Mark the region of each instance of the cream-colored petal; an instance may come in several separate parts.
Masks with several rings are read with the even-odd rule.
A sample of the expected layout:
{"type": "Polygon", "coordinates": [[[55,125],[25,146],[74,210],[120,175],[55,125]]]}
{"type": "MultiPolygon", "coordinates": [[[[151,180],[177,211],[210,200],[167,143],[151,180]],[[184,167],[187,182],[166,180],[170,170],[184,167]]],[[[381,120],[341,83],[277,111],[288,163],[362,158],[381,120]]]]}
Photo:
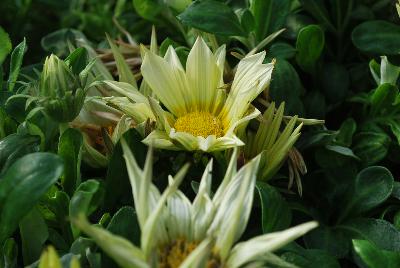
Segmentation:
{"type": "Polygon", "coordinates": [[[133,124],[133,119],[128,116],[125,115],[121,117],[121,118],[118,122],[111,136],[112,141],[115,145],[116,144],[123,134],[131,128],[132,128],[133,124]]]}
{"type": "Polygon", "coordinates": [[[220,151],[225,150],[236,147],[243,146],[244,144],[237,136],[233,135],[229,135],[217,138],[214,136],[210,136],[206,138],[200,137],[199,138],[200,140],[199,145],[200,149],[206,152],[220,151]]]}
{"type": "Polygon", "coordinates": [[[174,140],[182,146],[182,148],[188,151],[194,151],[199,149],[199,142],[196,136],[195,138],[192,134],[184,132],[178,132],[173,128],[172,127],[169,133],[169,137],[173,140],[174,140]]]}
{"type": "Polygon", "coordinates": [[[186,67],[186,72],[187,78],[190,88],[190,93],[193,97],[193,102],[190,108],[199,111],[208,111],[213,109],[218,86],[219,86],[221,78],[221,71],[217,63],[217,60],[215,56],[201,37],[198,37],[188,56],[186,67]]]}
{"type": "Polygon", "coordinates": [[[250,104],[270,83],[272,71],[274,67],[274,63],[266,64],[262,64],[265,56],[265,51],[245,58],[240,61],[234,79],[231,90],[228,96],[224,107],[220,115],[226,125],[225,124],[226,131],[236,121],[240,119],[248,109],[250,104]]]}
{"type": "Polygon", "coordinates": [[[163,131],[156,130],[152,132],[142,141],[142,142],[149,146],[154,146],[152,147],[156,148],[171,150],[180,150],[182,149],[175,145],[167,134],[167,133],[163,131]]]}
{"type": "Polygon", "coordinates": [[[169,46],[165,55],[164,58],[169,64],[184,72],[184,69],[181,63],[179,58],[176,53],[173,47],[171,46],[169,46]]]}
{"type": "Polygon", "coordinates": [[[192,227],[193,229],[191,203],[189,199],[181,192],[177,190],[167,201],[167,209],[168,217],[166,217],[166,224],[169,236],[171,241],[175,239],[180,237],[188,239],[191,242],[193,234],[192,227]]]}
{"type": "MultiPolygon", "coordinates": [[[[145,103],[147,102],[147,98],[141,93],[140,93],[136,87],[130,84],[122,82],[112,81],[102,81],[103,84],[107,85],[110,89],[114,91],[118,94],[124,96],[128,98],[133,102],[138,103],[145,103]]],[[[113,94],[114,97],[117,94],[113,94]]]]}
{"type": "Polygon", "coordinates": [[[174,65],[172,65],[162,58],[149,51],[145,55],[141,69],[143,77],[158,98],[167,108],[171,112],[177,117],[186,113],[188,104],[187,100],[187,94],[186,94],[188,86],[185,73],[174,65]]]}
{"type": "Polygon", "coordinates": [[[150,267],[146,262],[145,258],[141,250],[122,237],[115,235],[104,229],[90,224],[87,221],[84,217],[82,217],[73,220],[74,224],[80,229],[93,239],[99,247],[117,262],[121,267],[132,268],[148,268],[150,267]]]}
{"type": "Polygon", "coordinates": [[[220,70],[220,75],[219,84],[218,86],[220,87],[224,85],[224,81],[223,78],[225,62],[226,52],[226,46],[225,44],[220,47],[219,47],[215,53],[216,61],[217,61],[217,65],[220,70]]]}
{"type": "Polygon", "coordinates": [[[237,129],[238,128],[246,123],[247,123],[252,119],[256,118],[257,117],[261,114],[259,110],[255,108],[254,107],[253,111],[243,117],[237,121],[233,122],[226,134],[226,135],[230,135],[234,133],[237,129]]]}
{"type": "Polygon", "coordinates": [[[309,222],[288,229],[283,231],[262,235],[251,239],[245,242],[238,243],[232,250],[229,257],[227,261],[227,267],[241,267],[248,262],[255,261],[259,258],[263,259],[262,258],[263,254],[268,252],[272,252],[280,248],[301,236],[318,226],[318,222],[309,222]]]}
{"type": "Polygon", "coordinates": [[[148,119],[155,120],[154,114],[153,113],[148,102],[142,103],[135,103],[131,102],[128,98],[124,97],[108,97],[103,99],[106,101],[111,105],[112,105],[119,108],[123,113],[130,116],[135,122],[135,123],[139,124],[147,120],[148,119]]]}
{"type": "Polygon", "coordinates": [[[254,194],[254,189],[258,167],[260,160],[260,156],[257,156],[239,170],[239,171],[231,181],[227,187],[211,226],[208,235],[216,235],[216,244],[215,246],[219,252],[222,261],[225,261],[228,256],[232,246],[240,237],[245,229],[250,215],[254,194]]]}
{"type": "Polygon", "coordinates": [[[158,202],[156,207],[153,209],[151,214],[147,220],[145,225],[142,230],[141,239],[142,248],[147,259],[154,251],[154,246],[160,243],[167,243],[159,238],[166,233],[156,232],[160,225],[164,223],[162,216],[164,212],[166,202],[169,198],[172,195],[176,192],[179,186],[187,172],[189,168],[189,164],[185,164],[181,169],[175,176],[172,184],[168,186],[161,196],[158,202]]]}

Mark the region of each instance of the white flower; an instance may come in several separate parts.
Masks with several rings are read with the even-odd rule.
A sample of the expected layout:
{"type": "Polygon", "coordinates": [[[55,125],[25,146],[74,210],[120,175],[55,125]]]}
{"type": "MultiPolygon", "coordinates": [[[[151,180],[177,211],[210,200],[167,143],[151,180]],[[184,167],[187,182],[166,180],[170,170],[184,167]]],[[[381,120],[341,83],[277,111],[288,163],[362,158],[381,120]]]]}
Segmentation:
{"type": "Polygon", "coordinates": [[[169,185],[164,192],[160,193],[156,186],[151,183],[152,175],[152,152],[148,153],[147,159],[143,170],[139,167],[126,143],[122,139],[122,144],[132,189],[136,212],[141,230],[141,248],[136,247],[125,239],[112,234],[101,228],[89,224],[84,217],[75,220],[75,224],[88,235],[111,257],[122,267],[158,267],[163,268],[174,267],[262,267],[266,263],[278,263],[293,267],[272,253],[272,252],[306,233],[317,226],[317,222],[310,222],[279,232],[262,235],[244,242],[236,243],[243,233],[248,221],[253,201],[254,189],[260,156],[256,157],[238,171],[236,170],[237,149],[233,154],[224,178],[214,195],[211,194],[212,167],[212,159],[208,164],[202,177],[196,197],[192,202],[177,188],[184,177],[189,166],[184,166],[175,177],[169,177],[169,185]]]}

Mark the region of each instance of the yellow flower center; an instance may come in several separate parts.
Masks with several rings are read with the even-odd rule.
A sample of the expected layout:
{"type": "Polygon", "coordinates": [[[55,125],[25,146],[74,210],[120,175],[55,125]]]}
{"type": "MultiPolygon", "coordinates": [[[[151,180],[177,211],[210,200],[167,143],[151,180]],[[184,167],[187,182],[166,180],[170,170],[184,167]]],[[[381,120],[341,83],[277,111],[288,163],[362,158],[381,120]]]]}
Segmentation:
{"type": "Polygon", "coordinates": [[[174,128],[179,132],[186,132],[191,134],[195,136],[201,136],[205,138],[211,135],[215,135],[217,137],[223,136],[223,127],[222,123],[220,119],[207,112],[199,112],[195,111],[197,112],[192,112],[178,118],[175,123],[174,128]]]}
{"type": "MultiPolygon", "coordinates": [[[[166,246],[159,248],[159,268],[176,268],[180,266],[190,254],[199,244],[195,242],[189,242],[184,239],[177,239],[171,243],[166,246]]],[[[218,256],[212,253],[209,258],[206,264],[206,268],[223,268],[220,260],[218,256]]]]}
{"type": "Polygon", "coordinates": [[[179,267],[192,251],[196,248],[197,244],[193,242],[188,242],[183,239],[179,239],[174,241],[170,244],[160,249],[159,260],[159,268],[174,268],[179,267]]]}

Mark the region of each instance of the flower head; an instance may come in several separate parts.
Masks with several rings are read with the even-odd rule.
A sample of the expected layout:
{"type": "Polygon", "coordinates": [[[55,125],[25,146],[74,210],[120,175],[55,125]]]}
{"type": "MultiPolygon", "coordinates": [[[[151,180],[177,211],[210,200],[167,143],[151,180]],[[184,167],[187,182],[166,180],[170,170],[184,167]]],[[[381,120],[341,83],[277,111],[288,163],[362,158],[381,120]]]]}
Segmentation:
{"type": "Polygon", "coordinates": [[[306,223],[284,231],[262,235],[243,242],[237,243],[244,231],[250,215],[253,200],[256,175],[260,157],[256,157],[238,171],[236,170],[237,150],[234,152],[223,180],[214,195],[211,194],[212,171],[213,165],[211,160],[204,171],[197,194],[192,203],[178,188],[189,166],[184,166],[175,177],[169,177],[169,185],[163,193],[159,192],[155,185],[151,184],[152,174],[152,152],[149,153],[143,171],[137,164],[127,144],[122,140],[123,148],[133,194],[138,220],[141,230],[141,248],[136,247],[123,238],[114,235],[101,228],[91,225],[83,217],[74,221],[77,226],[96,241],[99,246],[122,267],[227,267],[231,268],[248,266],[261,268],[263,264],[273,261],[285,262],[271,252],[279,248],[302,235],[318,225],[314,222],[306,223]]]}
{"type": "Polygon", "coordinates": [[[259,111],[249,105],[269,84],[274,64],[263,64],[265,52],[246,57],[240,61],[229,93],[225,93],[223,77],[225,60],[225,46],[220,47],[214,54],[200,36],[196,41],[188,56],[186,69],[184,69],[174,49],[169,46],[164,59],[150,51],[146,51],[141,69],[144,79],[161,103],[167,108],[165,112],[155,100],[149,102],[159,122],[159,127],[145,139],[146,143],[159,147],[173,149],[212,151],[222,150],[243,145],[242,141],[235,135],[238,127],[259,115],[259,111]]]}

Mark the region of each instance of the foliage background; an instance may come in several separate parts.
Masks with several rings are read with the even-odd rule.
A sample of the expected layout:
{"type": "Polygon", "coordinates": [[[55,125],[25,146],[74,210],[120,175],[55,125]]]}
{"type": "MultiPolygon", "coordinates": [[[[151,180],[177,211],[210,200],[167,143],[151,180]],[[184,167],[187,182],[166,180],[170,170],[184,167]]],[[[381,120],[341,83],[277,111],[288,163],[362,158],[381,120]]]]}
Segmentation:
{"type": "MultiPolygon", "coordinates": [[[[106,49],[105,32],[115,39],[125,37],[114,21],[129,32],[138,43],[149,44],[152,24],[156,26],[161,52],[169,43],[182,49],[180,56],[184,60],[196,34],[201,31],[213,34],[219,44],[226,43],[228,53],[246,54],[267,37],[282,28],[287,29],[271,42],[258,49],[267,51],[269,60],[276,58],[277,62],[270,90],[271,99],[279,103],[285,101],[287,114],[325,120],[325,126],[308,126],[296,146],[302,154],[308,167],[308,173],[302,177],[303,195],[299,196],[294,190],[287,190],[287,173],[284,168],[271,182],[258,184],[259,198],[255,201],[253,215],[245,236],[282,229],[310,219],[318,220],[322,226],[280,252],[284,258],[302,267],[400,267],[400,187],[399,178],[400,128],[400,101],[397,78],[399,71],[395,66],[400,64],[400,28],[394,0],[311,0],[197,1],[186,9],[174,5],[173,1],[142,0],[94,1],[3,0],[0,4],[0,25],[10,36],[13,49],[25,38],[27,48],[17,80],[28,82],[37,78],[34,68],[40,71],[45,57],[53,52],[64,58],[68,53],[68,42],[74,39],[71,28],[84,34],[94,47],[106,49]],[[380,69],[381,56],[387,56],[396,79],[377,84],[370,71],[380,69]]],[[[54,244],[61,255],[82,254],[84,263],[90,267],[111,267],[115,264],[98,250],[93,243],[71,227],[66,217],[77,209],[86,212],[94,222],[99,222],[108,229],[132,239],[138,236],[136,218],[133,211],[126,173],[120,146],[116,146],[107,169],[94,169],[82,164],[76,175],[62,172],[60,156],[68,166],[77,167],[82,142],[80,133],[71,129],[65,132],[58,143],[58,125],[44,116],[29,117],[29,109],[25,110],[26,99],[10,98],[23,90],[19,85],[9,91],[9,73],[13,73],[15,65],[10,55],[3,63],[2,72],[1,110],[0,155],[0,242],[4,244],[0,250],[0,267],[18,267],[36,262],[44,244],[54,244]],[[65,180],[73,181],[74,186],[66,187],[65,180]],[[17,177],[21,182],[18,187],[13,187],[17,177]],[[37,170],[41,162],[47,164],[37,170]],[[35,127],[40,128],[41,137],[35,127]]],[[[157,165],[161,171],[156,182],[160,187],[164,187],[166,174],[175,172],[186,160],[194,163],[188,177],[198,178],[208,156],[183,153],[159,152],[157,165]]],[[[125,136],[142,164],[146,149],[135,132],[130,130],[125,136]]],[[[189,194],[194,182],[187,182],[182,188],[189,194]]],[[[228,56],[231,66],[238,61],[234,56],[228,56]]],[[[223,160],[217,173],[223,174],[223,160]]]]}

